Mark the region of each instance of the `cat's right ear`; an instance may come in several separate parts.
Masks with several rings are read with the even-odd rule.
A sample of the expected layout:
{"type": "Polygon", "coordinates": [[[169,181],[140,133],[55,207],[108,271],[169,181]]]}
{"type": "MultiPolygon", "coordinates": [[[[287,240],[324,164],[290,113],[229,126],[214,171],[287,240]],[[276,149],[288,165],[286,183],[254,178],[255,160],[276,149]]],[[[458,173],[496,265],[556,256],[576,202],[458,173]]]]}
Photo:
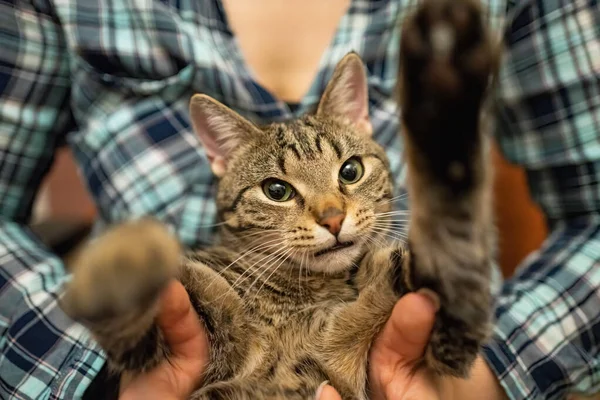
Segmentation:
{"type": "Polygon", "coordinates": [[[325,90],[318,107],[317,111],[317,115],[334,115],[346,121],[357,128],[361,132],[371,135],[373,131],[369,116],[368,89],[366,71],[362,61],[358,54],[351,52],[342,58],[335,68],[333,75],[325,90]]]}
{"type": "Polygon", "coordinates": [[[196,94],[191,98],[190,105],[190,116],[193,128],[201,142],[211,165],[211,169],[216,176],[222,177],[226,171],[229,157],[232,151],[238,147],[243,139],[256,134],[260,133],[259,129],[252,123],[221,103],[206,95],[200,94],[196,94]]]}

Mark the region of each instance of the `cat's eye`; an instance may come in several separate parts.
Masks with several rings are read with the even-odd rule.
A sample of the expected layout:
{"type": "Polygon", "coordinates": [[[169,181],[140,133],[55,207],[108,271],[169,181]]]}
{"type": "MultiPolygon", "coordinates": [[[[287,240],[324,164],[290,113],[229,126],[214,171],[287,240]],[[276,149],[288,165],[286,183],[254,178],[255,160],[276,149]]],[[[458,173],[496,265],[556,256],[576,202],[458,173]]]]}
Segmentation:
{"type": "Polygon", "coordinates": [[[339,178],[342,183],[347,184],[351,184],[355,183],[362,178],[364,173],[364,169],[362,163],[356,158],[350,158],[345,162],[340,169],[339,174],[339,178]]]}
{"type": "Polygon", "coordinates": [[[284,181],[276,179],[267,179],[262,185],[264,194],[270,199],[274,201],[281,202],[287,201],[292,199],[295,195],[295,191],[293,187],[288,183],[284,181]]]}

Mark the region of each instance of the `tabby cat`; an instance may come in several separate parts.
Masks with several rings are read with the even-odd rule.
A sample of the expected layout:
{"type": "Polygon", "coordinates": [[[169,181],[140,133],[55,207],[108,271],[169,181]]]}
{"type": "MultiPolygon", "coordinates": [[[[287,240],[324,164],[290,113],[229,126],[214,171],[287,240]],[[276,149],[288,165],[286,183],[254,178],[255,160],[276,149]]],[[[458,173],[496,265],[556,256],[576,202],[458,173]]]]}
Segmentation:
{"type": "Polygon", "coordinates": [[[441,306],[423,362],[438,374],[466,377],[489,329],[491,313],[490,279],[494,236],[491,205],[491,176],[488,161],[488,137],[483,121],[485,100],[497,61],[478,6],[470,0],[425,0],[403,26],[399,82],[411,208],[408,241],[392,241],[394,223],[392,180],[385,152],[373,139],[369,120],[366,76],[362,61],[354,52],[342,58],[314,114],[289,122],[258,127],[206,95],[195,95],[190,102],[190,117],[219,182],[217,200],[220,219],[220,244],[181,256],[179,244],[160,223],[145,219],[114,226],[82,252],[61,304],[71,317],[83,323],[106,351],[111,369],[116,373],[147,370],[170,355],[155,322],[159,292],[173,276],[181,279],[206,329],[210,345],[210,363],[201,387],[193,393],[192,399],[312,399],[321,383],[328,380],[345,399],[368,399],[367,358],[371,344],[387,320],[397,299],[407,292],[425,289],[437,294],[441,306]]]}

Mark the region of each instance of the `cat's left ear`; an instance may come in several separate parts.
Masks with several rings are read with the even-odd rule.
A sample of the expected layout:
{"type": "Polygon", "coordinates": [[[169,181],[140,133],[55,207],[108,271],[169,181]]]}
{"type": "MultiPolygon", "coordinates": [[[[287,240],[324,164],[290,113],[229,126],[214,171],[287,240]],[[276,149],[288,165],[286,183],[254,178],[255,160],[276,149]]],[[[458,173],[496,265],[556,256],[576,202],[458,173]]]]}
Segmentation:
{"type": "Polygon", "coordinates": [[[225,174],[231,153],[236,149],[246,140],[253,136],[262,133],[255,125],[218,101],[206,95],[196,94],[191,99],[189,108],[192,125],[203,146],[210,163],[212,171],[216,176],[221,177],[225,174]]]}
{"type": "Polygon", "coordinates": [[[369,118],[368,97],[368,88],[365,68],[361,59],[356,53],[352,52],[345,56],[337,65],[332,78],[325,90],[318,107],[317,111],[317,115],[334,115],[342,118],[354,126],[362,132],[372,135],[372,126],[369,118]]]}

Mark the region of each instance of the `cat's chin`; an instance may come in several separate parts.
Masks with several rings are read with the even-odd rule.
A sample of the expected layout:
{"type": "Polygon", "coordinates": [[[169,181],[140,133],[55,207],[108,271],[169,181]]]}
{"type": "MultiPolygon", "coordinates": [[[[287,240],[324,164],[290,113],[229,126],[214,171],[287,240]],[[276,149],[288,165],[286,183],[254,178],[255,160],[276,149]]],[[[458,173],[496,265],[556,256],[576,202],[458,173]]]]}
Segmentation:
{"type": "Polygon", "coordinates": [[[362,246],[356,244],[331,252],[325,253],[317,256],[312,259],[309,268],[311,271],[329,274],[332,274],[347,270],[353,267],[360,256],[362,252],[362,246]]]}

